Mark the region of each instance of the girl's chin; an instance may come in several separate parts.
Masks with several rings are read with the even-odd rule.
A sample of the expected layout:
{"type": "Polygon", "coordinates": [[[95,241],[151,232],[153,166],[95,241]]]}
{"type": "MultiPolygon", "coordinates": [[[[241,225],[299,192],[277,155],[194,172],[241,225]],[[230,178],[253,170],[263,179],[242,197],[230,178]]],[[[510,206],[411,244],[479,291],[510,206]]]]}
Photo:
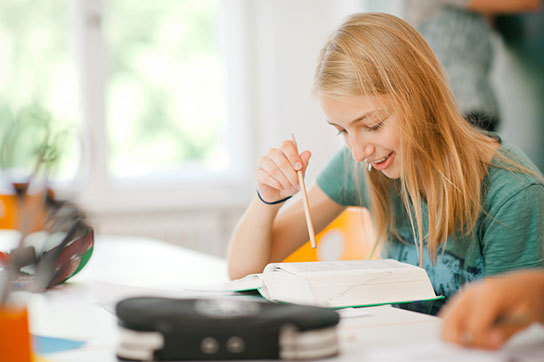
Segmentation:
{"type": "Polygon", "coordinates": [[[388,169],[381,171],[385,176],[391,179],[398,179],[400,178],[400,174],[395,170],[388,169]]]}

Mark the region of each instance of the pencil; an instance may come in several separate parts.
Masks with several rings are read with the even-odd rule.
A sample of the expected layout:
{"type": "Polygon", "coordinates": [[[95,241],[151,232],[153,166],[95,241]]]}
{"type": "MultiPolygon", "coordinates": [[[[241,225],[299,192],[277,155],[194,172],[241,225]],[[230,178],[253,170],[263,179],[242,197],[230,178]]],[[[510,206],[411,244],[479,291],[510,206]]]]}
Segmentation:
{"type": "MultiPolygon", "coordinates": [[[[308,231],[312,248],[316,248],[315,233],[311,216],[310,211],[309,203],[307,194],[303,175],[302,170],[298,170],[297,173],[300,186],[302,194],[305,214],[308,231]]],[[[294,134],[292,134],[292,141],[294,142],[297,153],[298,153],[298,149],[294,134]]]]}

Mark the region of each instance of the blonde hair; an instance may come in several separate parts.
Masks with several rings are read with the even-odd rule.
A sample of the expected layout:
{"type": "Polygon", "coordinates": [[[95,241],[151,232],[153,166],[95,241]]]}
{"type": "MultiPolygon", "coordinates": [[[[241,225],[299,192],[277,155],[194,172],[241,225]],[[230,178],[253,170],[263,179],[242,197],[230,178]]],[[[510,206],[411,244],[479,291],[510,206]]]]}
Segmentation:
{"type": "MultiPolygon", "coordinates": [[[[419,265],[423,263],[423,240],[427,238],[429,254],[435,263],[438,249],[452,235],[472,233],[481,210],[482,182],[490,164],[490,155],[496,152],[497,144],[495,139],[477,129],[461,116],[446,81],[439,62],[430,48],[418,32],[403,20],[389,14],[375,13],[365,13],[349,16],[328,41],[320,53],[314,79],[314,93],[331,97],[388,95],[390,100],[390,111],[400,116],[400,143],[397,155],[400,161],[400,190],[397,190],[408,213],[416,244],[419,248],[419,265]],[[421,203],[424,199],[428,203],[428,235],[423,235],[423,214],[421,203]]],[[[392,209],[392,182],[380,172],[366,172],[371,212],[376,230],[376,244],[381,240],[385,241],[388,231],[398,235],[395,229],[395,215],[392,209]]],[[[505,153],[497,152],[494,157],[506,164],[505,168],[513,171],[538,175],[505,153]]]]}

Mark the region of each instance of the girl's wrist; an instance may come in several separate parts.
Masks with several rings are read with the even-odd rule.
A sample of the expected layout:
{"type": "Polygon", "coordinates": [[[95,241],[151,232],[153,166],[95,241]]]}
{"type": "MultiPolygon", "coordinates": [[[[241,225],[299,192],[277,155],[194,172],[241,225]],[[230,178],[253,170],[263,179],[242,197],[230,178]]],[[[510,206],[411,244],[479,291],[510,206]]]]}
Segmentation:
{"type": "Polygon", "coordinates": [[[263,199],[258,190],[256,190],[257,195],[260,201],[265,204],[268,205],[276,205],[284,202],[291,198],[292,196],[287,197],[283,199],[271,202],[269,202],[263,199]]]}

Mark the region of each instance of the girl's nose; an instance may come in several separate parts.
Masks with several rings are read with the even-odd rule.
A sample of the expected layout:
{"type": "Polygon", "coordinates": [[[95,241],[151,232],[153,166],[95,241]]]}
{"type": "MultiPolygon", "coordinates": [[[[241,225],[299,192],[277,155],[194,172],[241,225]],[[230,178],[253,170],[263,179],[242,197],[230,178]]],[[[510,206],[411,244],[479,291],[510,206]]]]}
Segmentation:
{"type": "Polygon", "coordinates": [[[356,162],[362,162],[364,161],[374,153],[375,149],[375,148],[372,144],[366,143],[366,144],[359,142],[353,142],[352,140],[351,144],[351,148],[353,157],[356,162]]]}

